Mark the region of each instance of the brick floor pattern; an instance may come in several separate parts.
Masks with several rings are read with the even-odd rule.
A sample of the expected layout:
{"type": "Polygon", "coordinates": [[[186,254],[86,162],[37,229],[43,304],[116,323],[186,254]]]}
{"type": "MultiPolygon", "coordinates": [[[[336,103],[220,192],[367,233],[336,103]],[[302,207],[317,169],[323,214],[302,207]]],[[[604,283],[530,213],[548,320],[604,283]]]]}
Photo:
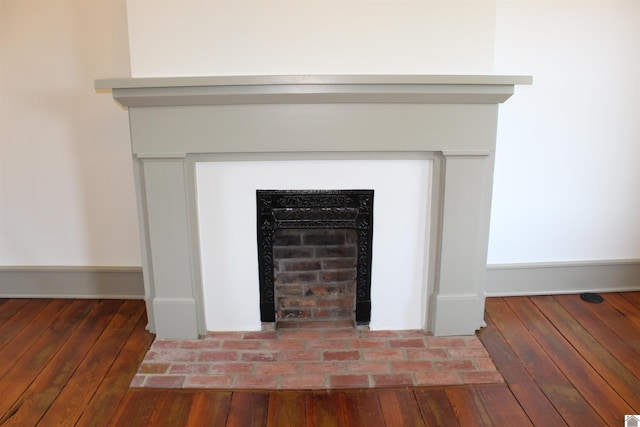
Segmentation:
{"type": "Polygon", "coordinates": [[[421,330],[387,331],[373,331],[351,328],[326,328],[248,332],[211,332],[202,340],[155,340],[131,383],[131,387],[289,390],[320,389],[369,388],[489,383],[500,383],[504,381],[479,339],[474,336],[450,337],[435,337],[421,330]]]}

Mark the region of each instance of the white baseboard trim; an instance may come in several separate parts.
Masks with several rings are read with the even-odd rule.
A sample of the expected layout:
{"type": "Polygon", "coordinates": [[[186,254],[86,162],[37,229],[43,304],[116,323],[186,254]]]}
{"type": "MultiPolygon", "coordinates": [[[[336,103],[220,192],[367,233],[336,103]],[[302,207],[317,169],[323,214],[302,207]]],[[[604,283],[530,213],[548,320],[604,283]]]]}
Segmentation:
{"type": "Polygon", "coordinates": [[[487,266],[487,271],[485,292],[486,296],[507,296],[560,294],[592,292],[640,291],[640,260],[606,260],[597,261],[537,263],[515,264],[495,264],[487,266]]]}
{"type": "Polygon", "coordinates": [[[99,299],[144,299],[144,289],[142,267],[110,267],[24,266],[0,266],[0,298],[76,298],[99,299]]]}

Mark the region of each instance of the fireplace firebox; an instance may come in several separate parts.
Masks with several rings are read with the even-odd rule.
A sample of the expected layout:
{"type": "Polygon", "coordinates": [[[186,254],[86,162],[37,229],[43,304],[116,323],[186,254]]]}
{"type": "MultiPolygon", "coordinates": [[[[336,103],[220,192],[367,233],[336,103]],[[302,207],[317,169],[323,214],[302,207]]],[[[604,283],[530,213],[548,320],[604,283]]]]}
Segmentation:
{"type": "Polygon", "coordinates": [[[305,191],[287,190],[258,190],[256,194],[257,204],[257,230],[260,297],[260,313],[262,322],[275,322],[273,235],[277,229],[355,229],[358,237],[357,248],[355,319],[357,325],[367,325],[371,317],[371,263],[373,228],[373,190],[309,190],[305,191]]]}

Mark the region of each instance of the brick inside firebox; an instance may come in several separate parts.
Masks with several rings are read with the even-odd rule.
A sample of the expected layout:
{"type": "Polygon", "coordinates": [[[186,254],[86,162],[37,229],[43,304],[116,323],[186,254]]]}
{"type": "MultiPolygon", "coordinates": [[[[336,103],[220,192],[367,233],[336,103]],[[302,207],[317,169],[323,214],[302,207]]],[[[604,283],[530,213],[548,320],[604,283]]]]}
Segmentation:
{"type": "Polygon", "coordinates": [[[322,321],[354,321],[356,277],[357,245],[357,235],[354,229],[284,229],[275,231],[273,243],[274,267],[274,288],[276,303],[276,320],[279,326],[285,326],[287,322],[322,321]]]}

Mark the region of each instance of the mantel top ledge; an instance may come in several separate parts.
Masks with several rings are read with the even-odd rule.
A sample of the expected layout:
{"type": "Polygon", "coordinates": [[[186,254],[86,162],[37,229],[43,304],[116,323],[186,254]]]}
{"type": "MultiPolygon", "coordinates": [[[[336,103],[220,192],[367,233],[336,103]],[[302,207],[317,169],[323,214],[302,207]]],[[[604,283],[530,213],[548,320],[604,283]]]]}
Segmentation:
{"type": "Polygon", "coordinates": [[[257,76],[205,76],[183,77],[151,77],[99,79],[95,81],[96,89],[156,88],[167,87],[222,86],[282,85],[391,85],[402,84],[423,85],[527,85],[532,83],[532,76],[473,75],[269,75],[257,76]]]}
{"type": "Polygon", "coordinates": [[[155,77],[99,79],[94,82],[96,90],[112,90],[114,98],[124,106],[135,107],[236,104],[356,103],[502,103],[512,95],[515,85],[530,85],[533,79],[529,76],[466,75],[271,75],[267,76],[212,76],[190,77],[155,77]]]}

